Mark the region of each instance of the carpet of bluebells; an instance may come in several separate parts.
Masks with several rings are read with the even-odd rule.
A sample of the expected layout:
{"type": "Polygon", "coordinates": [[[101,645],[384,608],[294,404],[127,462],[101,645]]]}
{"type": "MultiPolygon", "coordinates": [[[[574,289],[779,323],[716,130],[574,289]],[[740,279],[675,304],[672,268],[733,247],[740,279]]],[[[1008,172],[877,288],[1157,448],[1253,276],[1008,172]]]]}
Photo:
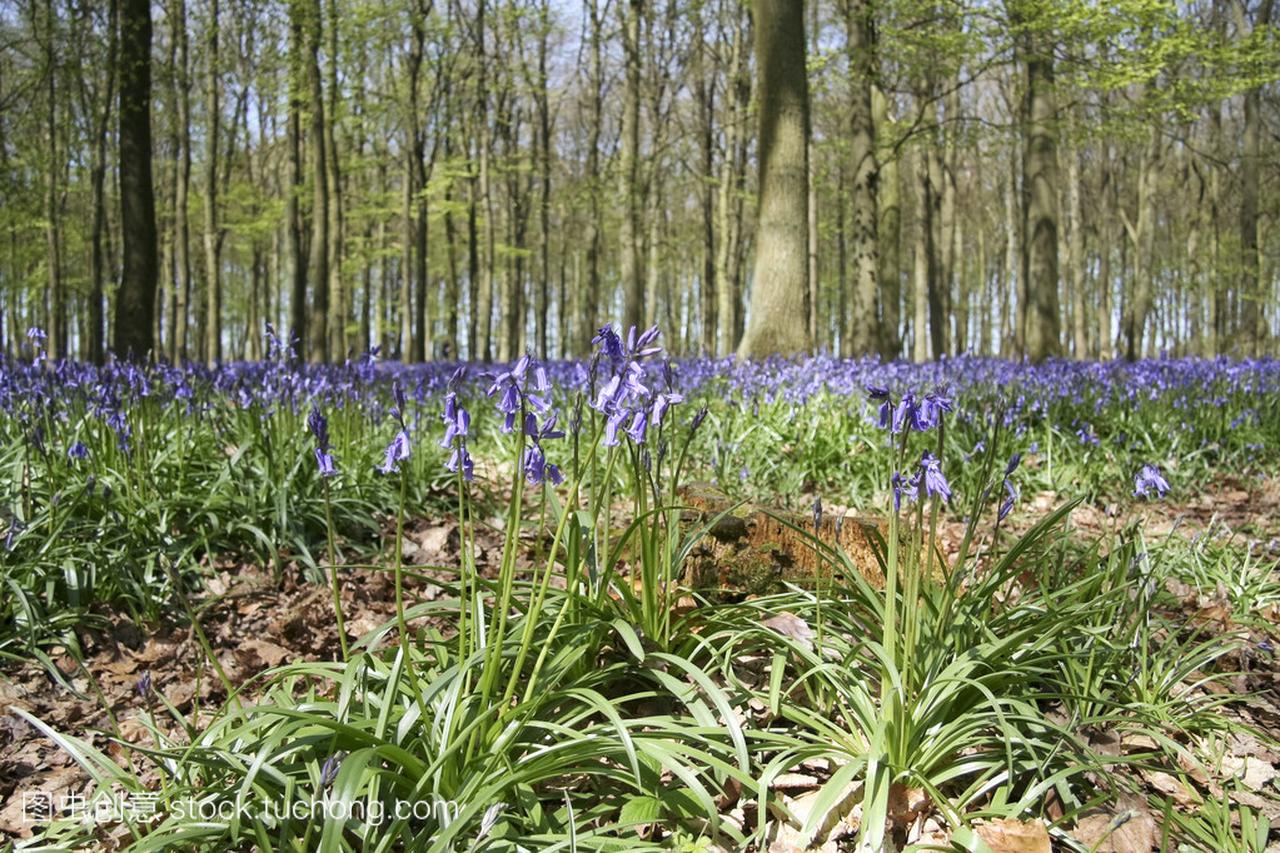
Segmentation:
{"type": "MultiPolygon", "coordinates": [[[[1125,826],[1150,821],[1158,837],[1192,849],[1263,849],[1268,809],[1197,772],[1231,733],[1271,738],[1227,714],[1242,697],[1210,689],[1271,645],[1276,579],[1265,549],[1146,539],[1139,526],[1086,542],[1067,530],[1074,508],[1192,499],[1223,478],[1261,483],[1280,465],[1280,361],[1170,360],[1034,364],[962,357],[922,365],[816,357],[749,362],[666,358],[658,331],[602,329],[584,361],[398,365],[370,353],[341,365],[305,365],[269,328],[266,360],[218,367],[51,362],[32,329],[27,359],[0,361],[0,656],[43,663],[62,689],[73,689],[50,659],[125,620],[146,630],[191,620],[217,565],[250,565],[330,588],[342,653],[329,663],[287,664],[264,676],[249,698],[231,683],[211,723],[146,701],[147,743],[104,732],[126,755],[27,719],[70,751],[100,789],[158,790],[165,806],[146,818],[119,819],[131,846],[426,849],[736,849],[788,843],[895,849],[912,842],[998,851],[990,827],[1009,820],[1068,849],[1089,849],[1125,826]],[[743,601],[680,588],[681,564],[704,532],[681,525],[681,486],[712,482],[731,499],[821,515],[823,503],[888,519],[879,552],[883,589],[836,570],[778,595],[743,601]],[[417,570],[400,552],[406,523],[448,517],[460,525],[461,553],[443,598],[416,602],[402,583],[417,570]],[[342,573],[357,565],[394,574],[396,618],[365,638],[343,628],[342,573]],[[406,798],[451,804],[441,813],[373,820],[367,812],[297,818],[272,809],[304,798],[384,805],[406,798]],[[1234,589],[1232,625],[1208,637],[1167,596],[1173,577],[1186,588],[1234,589]],[[249,817],[210,820],[181,806],[228,801],[261,807],[249,817]],[[503,544],[496,558],[478,566],[477,529],[487,524],[503,544]],[[1140,738],[1134,751],[1097,749],[1106,731],[1140,738]],[[1147,785],[1136,767],[1173,778],[1190,793],[1147,785]],[[806,773],[812,789],[794,797],[772,783],[806,773]],[[937,529],[949,520],[961,531],[943,558],[937,529]],[[1023,496],[1056,495],[1050,510],[1035,513],[1023,496]],[[532,562],[516,552],[536,532],[532,562]]],[[[103,828],[54,821],[45,840],[84,844],[103,828]]],[[[848,556],[814,539],[824,565],[848,567],[848,556]]]]}

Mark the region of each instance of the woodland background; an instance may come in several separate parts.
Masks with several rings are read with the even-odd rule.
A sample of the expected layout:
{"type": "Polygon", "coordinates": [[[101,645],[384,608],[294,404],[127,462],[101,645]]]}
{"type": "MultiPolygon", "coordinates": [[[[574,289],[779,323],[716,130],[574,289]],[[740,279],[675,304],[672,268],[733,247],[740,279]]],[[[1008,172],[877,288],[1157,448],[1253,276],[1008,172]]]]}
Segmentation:
{"type": "Polygon", "coordinates": [[[1280,247],[1275,226],[1280,207],[1280,47],[1272,24],[1274,0],[1204,2],[1045,0],[553,0],[108,0],[0,0],[0,352],[22,353],[31,325],[47,329],[49,353],[99,361],[108,350],[211,362],[262,357],[264,323],[295,332],[309,360],[339,360],[374,346],[396,360],[582,356],[600,323],[661,324],[671,351],[683,354],[815,350],[921,360],[960,353],[1088,358],[1275,353],[1280,321],[1280,247]],[[790,161],[788,220],[775,222],[803,252],[780,259],[760,238],[761,163],[784,129],[805,135],[790,161]],[[794,327],[790,338],[742,341],[750,318],[794,327]],[[784,288],[793,303],[753,301],[784,288]]]}

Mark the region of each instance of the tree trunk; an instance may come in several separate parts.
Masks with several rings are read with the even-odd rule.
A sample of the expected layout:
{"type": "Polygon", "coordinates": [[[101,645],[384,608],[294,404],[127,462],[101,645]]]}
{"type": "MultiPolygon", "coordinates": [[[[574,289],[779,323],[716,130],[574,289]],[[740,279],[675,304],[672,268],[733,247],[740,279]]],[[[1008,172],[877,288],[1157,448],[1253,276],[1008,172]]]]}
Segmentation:
{"type": "Polygon", "coordinates": [[[930,356],[931,331],[929,327],[929,315],[931,288],[931,244],[933,232],[932,202],[928,174],[928,155],[925,151],[916,149],[911,156],[916,177],[916,215],[912,235],[912,303],[913,307],[912,338],[912,360],[917,363],[926,362],[930,356]]]}
{"type": "Polygon", "coordinates": [[[312,363],[324,363],[330,358],[328,333],[329,305],[328,277],[329,233],[328,205],[329,191],[326,163],[326,122],[322,80],[319,64],[319,55],[322,27],[320,0],[294,0],[303,4],[304,57],[308,89],[310,165],[313,185],[312,224],[308,277],[312,288],[312,303],[309,324],[310,335],[308,357],[312,363]]]}
{"type": "Polygon", "coordinates": [[[1059,185],[1056,149],[1057,145],[1056,110],[1053,91],[1054,75],[1051,45],[1038,36],[1027,38],[1024,44],[1027,87],[1025,103],[1026,124],[1023,169],[1025,203],[1024,262],[1027,296],[1025,353],[1034,361],[1041,361],[1061,353],[1058,295],[1059,282],[1057,245],[1059,185]]]}
{"type": "Polygon", "coordinates": [[[861,356],[876,351],[885,335],[877,320],[879,250],[877,208],[879,166],[876,148],[876,128],[872,94],[874,82],[876,40],[872,0],[849,0],[844,14],[851,94],[849,106],[849,140],[852,164],[850,238],[853,263],[851,311],[841,311],[841,333],[843,354],[861,356]]]}
{"type": "Polygon", "coordinates": [[[644,297],[645,281],[642,269],[642,222],[639,173],[640,107],[640,22],[644,13],[644,0],[619,0],[619,7],[622,17],[622,37],[625,62],[621,136],[621,191],[623,202],[621,237],[620,278],[624,293],[623,327],[642,326],[644,322],[644,297]]]}
{"type": "Polygon", "coordinates": [[[1135,220],[1129,220],[1121,207],[1125,229],[1134,247],[1133,294],[1126,317],[1126,358],[1132,361],[1143,356],[1146,327],[1153,304],[1155,263],[1155,230],[1157,182],[1162,154],[1159,127],[1152,127],[1139,169],[1137,211],[1135,220]]]}
{"type": "MultiPolygon", "coordinates": [[[[745,164],[740,152],[745,144],[745,126],[751,91],[751,82],[747,70],[746,43],[750,37],[740,18],[735,21],[730,61],[731,71],[725,154],[721,167],[718,192],[718,219],[720,238],[715,275],[718,289],[718,345],[714,351],[723,357],[733,351],[741,326],[741,296],[738,258],[742,221],[742,190],[745,177],[745,164]]],[[[737,6],[730,4],[734,14],[742,15],[737,6]]]]}
{"type": "Polygon", "coordinates": [[[347,294],[342,273],[343,245],[344,237],[342,177],[336,138],[339,96],[337,67],[339,63],[338,10],[335,0],[329,0],[327,5],[329,22],[328,37],[328,98],[325,127],[326,174],[328,193],[325,212],[328,228],[327,255],[328,282],[318,282],[318,287],[328,287],[328,340],[327,351],[331,359],[343,359],[348,353],[347,328],[348,315],[347,294]]]}
{"type": "MultiPolygon", "coordinates": [[[[1239,238],[1241,249],[1241,270],[1238,296],[1242,303],[1239,355],[1261,356],[1267,335],[1266,318],[1263,309],[1266,288],[1260,275],[1262,261],[1259,240],[1259,195],[1262,127],[1261,104],[1262,87],[1258,85],[1247,90],[1244,96],[1241,162],[1241,196],[1239,218],[1239,238]]],[[[1272,13],[1273,0],[1262,0],[1251,32],[1263,31],[1269,27],[1272,13]]],[[[1244,10],[1240,7],[1239,16],[1243,21],[1244,10]]]]}
{"type": "Polygon", "coordinates": [[[304,259],[304,226],[301,205],[301,195],[303,190],[302,133],[302,115],[305,96],[303,89],[303,66],[304,34],[302,0],[291,0],[289,7],[290,30],[288,87],[290,96],[288,122],[289,188],[286,197],[286,252],[290,293],[290,327],[286,344],[290,349],[297,341],[299,357],[303,356],[309,337],[307,303],[307,269],[304,259]]]}
{"type": "Polygon", "coordinates": [[[535,94],[538,126],[537,163],[540,189],[538,210],[539,214],[538,283],[535,309],[536,317],[537,355],[544,359],[550,357],[548,338],[550,307],[551,186],[552,138],[548,69],[548,41],[550,33],[550,0],[542,0],[538,6],[537,70],[538,79],[535,94]]]}
{"type": "Polygon", "coordinates": [[[207,327],[204,334],[205,344],[204,360],[209,366],[221,362],[222,354],[220,245],[217,230],[217,176],[220,109],[219,98],[219,0],[209,0],[209,20],[206,33],[206,68],[205,91],[206,113],[206,156],[204,176],[204,223],[203,240],[206,269],[207,327]]]}
{"type": "Polygon", "coordinates": [[[59,195],[59,178],[64,165],[59,156],[57,96],[57,64],[55,56],[56,22],[53,0],[46,0],[44,7],[45,65],[44,69],[46,102],[45,106],[47,157],[45,204],[46,270],[51,307],[47,325],[47,348],[52,357],[62,359],[67,353],[66,295],[62,273],[61,205],[59,195]]]}
{"type": "Polygon", "coordinates": [[[718,325],[717,312],[718,287],[716,263],[715,205],[716,197],[714,186],[716,178],[714,157],[715,145],[715,72],[710,61],[713,54],[706,42],[705,9],[697,12],[697,29],[695,35],[695,72],[694,95],[698,119],[698,138],[701,161],[699,192],[702,231],[700,288],[701,306],[700,352],[709,356],[716,354],[715,337],[718,325]]]}
{"type": "Polygon", "coordinates": [[[749,325],[738,349],[739,358],[759,358],[775,353],[796,354],[811,345],[805,328],[804,301],[808,288],[808,225],[807,194],[809,113],[803,4],[794,0],[754,0],[755,47],[759,85],[759,179],[758,224],[749,325]]]}
{"type": "Polygon", "coordinates": [[[1068,155],[1068,263],[1073,311],[1073,356],[1078,359],[1088,358],[1087,324],[1083,210],[1080,188],[1081,181],[1079,153],[1073,150],[1068,155]]]}
{"type": "Polygon", "coordinates": [[[104,308],[104,296],[106,273],[103,252],[103,239],[107,221],[105,182],[109,128],[113,102],[117,59],[118,0],[111,0],[109,6],[106,75],[101,103],[97,105],[93,141],[93,159],[91,177],[91,188],[93,215],[90,245],[90,291],[88,309],[88,358],[95,364],[103,364],[106,346],[104,308]]]}
{"type": "Polygon", "coordinates": [[[584,0],[590,22],[590,57],[589,83],[590,115],[585,170],[588,183],[589,205],[586,242],[586,275],[585,292],[580,295],[580,311],[575,311],[577,354],[585,354],[601,320],[599,314],[600,274],[602,247],[601,222],[602,218],[601,175],[599,150],[603,128],[603,23],[599,0],[584,0]]]}
{"type": "MultiPolygon", "coordinates": [[[[885,360],[895,360],[902,354],[901,326],[901,191],[899,161],[895,154],[885,160],[877,175],[877,244],[880,254],[877,273],[880,284],[879,303],[879,352],[885,360]]],[[[873,86],[872,92],[873,122],[877,146],[882,146],[891,124],[888,112],[888,99],[873,86]]]]}
{"type": "Polygon", "coordinates": [[[158,258],[151,156],[150,102],[151,94],[151,31],[150,0],[124,0],[120,20],[120,55],[119,158],[123,270],[120,287],[116,298],[114,340],[116,353],[123,358],[147,359],[153,352],[153,324],[158,258]]]}

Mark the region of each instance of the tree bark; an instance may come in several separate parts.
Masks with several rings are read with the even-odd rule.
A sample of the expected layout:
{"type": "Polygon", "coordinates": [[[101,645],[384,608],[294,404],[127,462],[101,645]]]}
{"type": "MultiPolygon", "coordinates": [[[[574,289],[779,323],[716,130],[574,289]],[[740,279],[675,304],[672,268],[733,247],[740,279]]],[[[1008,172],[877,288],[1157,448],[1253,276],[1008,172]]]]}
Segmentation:
{"type": "Polygon", "coordinates": [[[809,348],[803,305],[808,288],[808,226],[807,193],[809,114],[803,3],[792,0],[754,0],[755,47],[759,85],[759,179],[758,226],[749,324],[737,352],[740,359],[763,357],[774,353],[795,354],[809,348]]]}
{"type": "MultiPolygon", "coordinates": [[[[1242,303],[1239,355],[1261,356],[1266,337],[1265,290],[1260,274],[1262,261],[1258,236],[1260,223],[1258,215],[1262,132],[1261,102],[1262,86],[1249,88],[1244,95],[1243,116],[1244,120],[1241,155],[1241,197],[1239,217],[1239,238],[1241,249],[1241,271],[1238,295],[1242,303]]],[[[1269,27],[1272,14],[1273,0],[1262,0],[1253,27],[1254,32],[1269,27]]],[[[1244,19],[1244,4],[1241,0],[1239,18],[1244,19]]]]}
{"type": "Polygon", "coordinates": [[[61,204],[59,194],[59,178],[64,166],[59,154],[57,82],[58,71],[56,57],[57,21],[52,0],[46,0],[43,12],[45,60],[43,71],[45,79],[45,124],[48,163],[44,209],[46,245],[46,269],[49,295],[51,302],[46,331],[48,352],[55,358],[64,358],[67,353],[66,293],[62,272],[61,204]]]}
{"type": "Polygon", "coordinates": [[[642,202],[640,195],[639,162],[640,132],[640,24],[644,11],[644,0],[618,0],[622,18],[622,36],[625,68],[621,134],[621,191],[623,202],[621,237],[620,277],[624,293],[623,327],[643,326],[645,283],[642,267],[642,202]]]}
{"type": "Polygon", "coordinates": [[[330,358],[328,329],[329,311],[328,268],[330,239],[328,209],[329,192],[326,153],[325,105],[319,59],[322,24],[320,0],[294,0],[303,4],[302,15],[304,42],[304,57],[308,90],[310,164],[313,188],[311,237],[308,275],[312,291],[312,304],[308,326],[310,334],[308,358],[313,363],[323,363],[330,358]]]}
{"type": "Polygon", "coordinates": [[[206,67],[205,90],[206,114],[206,158],[204,174],[204,223],[203,240],[206,268],[207,328],[204,335],[205,345],[204,361],[213,366],[222,360],[221,340],[222,336],[221,318],[222,310],[220,240],[218,235],[217,202],[218,147],[220,130],[219,75],[219,0],[209,0],[209,20],[206,33],[206,67]]]}
{"type": "Polygon", "coordinates": [[[90,289],[88,311],[89,332],[88,349],[89,359],[95,364],[102,364],[105,358],[106,338],[104,311],[104,295],[106,274],[103,242],[107,219],[105,184],[109,128],[113,102],[117,61],[118,0],[110,0],[108,18],[106,77],[101,102],[97,107],[95,118],[93,159],[91,181],[93,217],[90,244],[90,289]]]}
{"type": "Polygon", "coordinates": [[[290,327],[286,345],[291,348],[296,340],[299,348],[297,356],[303,356],[309,337],[307,303],[308,276],[304,255],[304,226],[301,201],[303,186],[303,166],[302,113],[306,97],[303,88],[304,65],[303,61],[304,35],[302,0],[291,0],[289,7],[290,31],[289,56],[289,104],[287,144],[289,162],[288,189],[286,200],[286,253],[290,293],[290,327]]]}
{"type": "Polygon", "coordinates": [[[880,171],[876,149],[876,128],[872,94],[874,83],[876,40],[872,0],[849,0],[845,12],[846,42],[851,92],[849,122],[851,159],[853,166],[850,194],[850,248],[853,258],[851,311],[842,312],[841,325],[844,354],[860,356],[872,353],[879,348],[884,335],[877,318],[877,301],[879,286],[878,184],[880,171]]]}
{"type": "MultiPolygon", "coordinates": [[[[902,347],[901,326],[901,188],[898,156],[895,154],[883,161],[877,175],[877,244],[880,254],[877,272],[879,283],[879,352],[885,360],[896,360],[901,354],[902,347]]],[[[877,134],[875,141],[878,147],[883,145],[891,124],[888,112],[888,98],[872,87],[873,126],[877,134]]]]}
{"type": "Polygon", "coordinates": [[[151,33],[150,0],[124,0],[120,20],[120,54],[119,157],[122,237],[122,278],[116,301],[114,340],[116,353],[123,358],[147,359],[152,355],[154,306],[158,271],[157,242],[151,156],[150,101],[151,97],[151,33]]]}
{"type": "Polygon", "coordinates": [[[1056,149],[1057,144],[1052,47],[1043,36],[1026,36],[1023,42],[1027,84],[1024,109],[1026,117],[1023,169],[1025,203],[1024,262],[1027,295],[1025,352],[1035,362],[1061,354],[1058,294],[1059,283],[1057,238],[1059,184],[1056,149]]]}

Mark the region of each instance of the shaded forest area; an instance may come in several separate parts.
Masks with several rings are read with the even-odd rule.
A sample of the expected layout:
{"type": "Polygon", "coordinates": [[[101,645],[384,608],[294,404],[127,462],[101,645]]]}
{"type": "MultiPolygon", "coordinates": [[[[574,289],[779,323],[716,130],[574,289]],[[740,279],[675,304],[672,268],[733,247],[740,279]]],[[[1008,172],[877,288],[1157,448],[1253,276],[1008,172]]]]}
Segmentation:
{"type": "Polygon", "coordinates": [[[0,351],[22,353],[29,326],[47,329],[49,353],[99,361],[107,350],[211,362],[262,357],[264,323],[295,331],[310,361],[339,360],[371,346],[398,360],[582,355],[601,322],[661,323],[673,352],[758,355],[811,349],[922,360],[957,353],[1093,358],[1274,353],[1280,325],[1280,247],[1274,228],[1280,209],[1280,59],[1271,0],[1094,3],[1083,0],[756,0],[752,5],[724,0],[108,0],[2,0],[0,17],[0,351]]]}

